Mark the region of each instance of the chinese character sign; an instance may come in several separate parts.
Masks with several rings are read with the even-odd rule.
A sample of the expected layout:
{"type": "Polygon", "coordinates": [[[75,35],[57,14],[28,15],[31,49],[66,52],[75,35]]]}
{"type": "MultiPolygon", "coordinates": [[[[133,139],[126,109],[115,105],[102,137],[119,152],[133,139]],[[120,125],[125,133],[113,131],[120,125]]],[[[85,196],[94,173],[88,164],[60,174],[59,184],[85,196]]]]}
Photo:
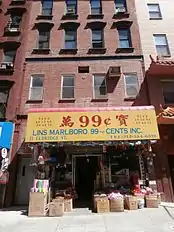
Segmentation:
{"type": "Polygon", "coordinates": [[[157,126],[155,111],[152,109],[146,109],[144,110],[103,111],[77,112],[35,112],[29,113],[26,134],[26,142],[53,142],[76,141],[92,141],[125,140],[148,140],[159,139],[158,127],[157,126]]]}

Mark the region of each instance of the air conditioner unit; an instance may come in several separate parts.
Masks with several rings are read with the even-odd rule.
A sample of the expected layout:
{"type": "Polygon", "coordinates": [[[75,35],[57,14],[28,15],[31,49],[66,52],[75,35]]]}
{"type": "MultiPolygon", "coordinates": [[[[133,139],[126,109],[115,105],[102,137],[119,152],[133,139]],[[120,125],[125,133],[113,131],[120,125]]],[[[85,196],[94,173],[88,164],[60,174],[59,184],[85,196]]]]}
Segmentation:
{"type": "Polygon", "coordinates": [[[124,7],[117,7],[116,9],[116,13],[125,13],[126,12],[126,8],[124,7]]]}
{"type": "Polygon", "coordinates": [[[67,10],[67,14],[75,14],[75,8],[68,8],[67,10]]]}
{"type": "Polygon", "coordinates": [[[121,75],[121,67],[119,66],[111,66],[113,67],[109,67],[108,76],[111,77],[120,77],[121,75]]]}

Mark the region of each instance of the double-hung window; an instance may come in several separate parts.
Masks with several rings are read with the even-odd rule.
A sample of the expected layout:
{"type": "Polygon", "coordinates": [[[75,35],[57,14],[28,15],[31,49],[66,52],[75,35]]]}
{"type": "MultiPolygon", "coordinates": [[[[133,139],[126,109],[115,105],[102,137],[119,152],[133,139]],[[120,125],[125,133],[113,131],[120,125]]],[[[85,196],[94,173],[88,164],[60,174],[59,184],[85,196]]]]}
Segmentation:
{"type": "Polygon", "coordinates": [[[66,14],[71,14],[69,15],[77,14],[77,0],[66,0],[66,14]]]}
{"type": "Polygon", "coordinates": [[[98,75],[94,75],[93,86],[94,99],[103,99],[107,98],[107,92],[106,77],[105,75],[100,75],[96,74],[98,75]]]}
{"type": "Polygon", "coordinates": [[[101,0],[92,0],[90,1],[91,7],[91,15],[98,15],[102,14],[102,9],[101,0]]]}
{"type": "Polygon", "coordinates": [[[6,86],[0,86],[0,119],[5,119],[6,108],[8,96],[9,91],[6,86]]]}
{"type": "Polygon", "coordinates": [[[148,8],[149,14],[150,19],[162,19],[162,17],[159,4],[147,4],[148,8]]]}
{"type": "Polygon", "coordinates": [[[47,16],[51,16],[52,14],[53,0],[42,0],[42,6],[41,15],[47,16]]]}
{"type": "Polygon", "coordinates": [[[36,75],[32,75],[31,78],[30,86],[29,95],[29,100],[37,101],[41,101],[43,98],[43,89],[44,75],[42,74],[34,74],[36,75]]]}
{"type": "Polygon", "coordinates": [[[129,73],[131,74],[124,74],[125,84],[125,88],[126,98],[135,98],[137,96],[138,92],[138,82],[137,75],[135,74],[129,73]]]}
{"type": "Polygon", "coordinates": [[[164,103],[167,105],[174,104],[174,81],[170,80],[172,81],[169,80],[167,81],[161,81],[161,84],[163,93],[164,103]]]}
{"type": "Polygon", "coordinates": [[[154,34],[153,37],[154,35],[154,40],[157,52],[157,55],[165,57],[166,56],[170,56],[170,53],[168,43],[167,38],[165,34],[154,34]]]}
{"type": "Polygon", "coordinates": [[[75,79],[74,75],[64,75],[66,76],[62,76],[62,86],[61,95],[61,99],[74,99],[74,79],[75,79]]]}
{"type": "Polygon", "coordinates": [[[103,29],[92,29],[92,48],[104,48],[104,34],[103,29]]]}
{"type": "Polygon", "coordinates": [[[38,46],[38,49],[49,49],[50,35],[50,30],[45,30],[41,29],[43,30],[39,30],[38,46]]]}
{"type": "Polygon", "coordinates": [[[127,29],[118,29],[119,39],[119,48],[130,48],[132,46],[131,43],[130,31],[129,28],[127,29]]]}
{"type": "Polygon", "coordinates": [[[77,47],[77,30],[65,30],[65,41],[64,48],[67,49],[76,49],[77,47]]]}

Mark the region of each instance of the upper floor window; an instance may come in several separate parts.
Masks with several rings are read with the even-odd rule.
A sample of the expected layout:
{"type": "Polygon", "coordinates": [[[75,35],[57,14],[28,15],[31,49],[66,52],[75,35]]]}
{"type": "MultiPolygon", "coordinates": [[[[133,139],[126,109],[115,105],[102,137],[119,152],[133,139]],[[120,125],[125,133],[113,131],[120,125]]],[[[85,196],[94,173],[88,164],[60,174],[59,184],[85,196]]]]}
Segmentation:
{"type": "Polygon", "coordinates": [[[50,35],[50,30],[45,30],[41,29],[43,30],[39,30],[38,45],[38,49],[49,49],[50,35]]]}
{"type": "Polygon", "coordinates": [[[90,1],[91,7],[91,15],[98,15],[102,14],[102,9],[101,0],[92,0],[90,1]]]}
{"type": "Polygon", "coordinates": [[[99,75],[94,75],[93,86],[94,99],[103,99],[107,98],[107,90],[106,79],[105,75],[101,75],[97,74],[99,75]]]}
{"type": "Polygon", "coordinates": [[[77,30],[65,30],[65,41],[64,48],[67,49],[76,49],[77,47],[77,30]]]}
{"type": "Polygon", "coordinates": [[[7,28],[11,30],[9,31],[14,31],[12,32],[18,31],[20,27],[20,23],[22,19],[22,16],[21,15],[11,14],[8,22],[7,28]]]}
{"type": "Polygon", "coordinates": [[[174,104],[174,81],[170,80],[172,81],[169,80],[167,81],[161,81],[162,92],[163,92],[164,103],[170,105],[170,104],[174,104]]]}
{"type": "Polygon", "coordinates": [[[40,74],[34,74],[36,75],[32,75],[31,78],[30,86],[29,95],[29,100],[32,100],[39,101],[43,99],[43,89],[44,75],[40,74]]]}
{"type": "Polygon", "coordinates": [[[4,50],[4,57],[3,62],[8,63],[14,63],[15,58],[16,54],[16,50],[4,50]]]}
{"type": "Polygon", "coordinates": [[[168,56],[166,57],[170,56],[170,53],[168,43],[167,38],[165,34],[154,34],[153,37],[154,35],[154,40],[157,52],[157,54],[160,56],[164,56],[162,57],[168,56]]]}
{"type": "Polygon", "coordinates": [[[76,14],[77,14],[77,0],[66,0],[66,14],[71,14],[69,15],[73,14],[71,15],[76,14]]]}
{"type": "Polygon", "coordinates": [[[159,4],[147,4],[148,8],[149,14],[150,19],[161,19],[162,17],[159,4]]]}
{"type": "Polygon", "coordinates": [[[126,74],[124,75],[125,81],[125,89],[126,97],[129,98],[135,98],[137,96],[138,92],[138,81],[137,76],[138,75],[134,74],[130,73],[132,74],[126,74]]]}
{"type": "Polygon", "coordinates": [[[61,95],[61,99],[74,99],[75,95],[74,97],[74,79],[75,79],[74,75],[64,75],[66,76],[62,76],[62,84],[61,95]]]}
{"type": "Polygon", "coordinates": [[[53,0],[42,0],[42,6],[41,15],[49,16],[52,15],[53,0]]]}
{"type": "MultiPolygon", "coordinates": [[[[9,90],[7,87],[7,86],[0,86],[0,119],[5,119],[6,108],[8,96],[9,90]]],[[[0,84],[1,85],[1,82],[0,84]]]]}
{"type": "Polygon", "coordinates": [[[92,48],[104,48],[104,34],[103,29],[92,29],[92,48]]]}
{"type": "Polygon", "coordinates": [[[130,32],[129,28],[127,29],[118,29],[119,39],[119,48],[128,48],[132,47],[131,40],[130,32]]]}
{"type": "Polygon", "coordinates": [[[126,11],[126,0],[115,0],[115,13],[125,13],[126,11]]]}

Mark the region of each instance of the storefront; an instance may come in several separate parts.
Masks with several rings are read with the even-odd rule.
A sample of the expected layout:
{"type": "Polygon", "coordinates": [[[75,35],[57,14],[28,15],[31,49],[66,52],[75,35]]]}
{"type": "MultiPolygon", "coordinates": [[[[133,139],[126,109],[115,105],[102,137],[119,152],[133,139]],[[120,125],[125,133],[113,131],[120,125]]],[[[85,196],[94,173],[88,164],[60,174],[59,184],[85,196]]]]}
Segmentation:
{"type": "Polygon", "coordinates": [[[93,193],[95,192],[113,188],[126,193],[131,191],[130,182],[138,177],[140,184],[145,185],[150,183],[155,186],[155,178],[153,166],[153,155],[151,149],[151,142],[154,143],[159,137],[155,111],[151,105],[146,107],[126,107],[118,108],[110,107],[106,108],[52,109],[33,109],[29,111],[28,118],[25,141],[33,150],[32,165],[37,166],[36,171],[36,178],[49,180],[51,191],[51,196],[54,198],[62,194],[73,194],[74,202],[78,204],[86,202],[91,202],[93,193]]]}

